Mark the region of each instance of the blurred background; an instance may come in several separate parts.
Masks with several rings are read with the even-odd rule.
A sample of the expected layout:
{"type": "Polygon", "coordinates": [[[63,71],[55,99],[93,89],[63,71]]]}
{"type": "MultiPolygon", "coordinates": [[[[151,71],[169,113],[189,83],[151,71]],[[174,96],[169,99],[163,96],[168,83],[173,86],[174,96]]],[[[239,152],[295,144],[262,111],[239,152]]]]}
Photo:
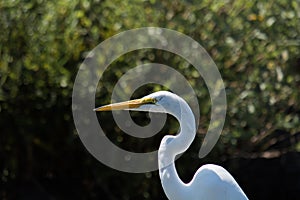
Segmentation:
{"type": "MultiPolygon", "coordinates": [[[[154,199],[167,199],[162,189],[157,171],[139,174],[124,173],[110,168],[97,161],[85,148],[79,138],[73,122],[71,107],[72,99],[72,89],[76,74],[86,55],[101,42],[116,34],[129,29],[151,26],[168,28],[184,33],[200,43],[207,51],[218,67],[226,87],[228,106],[226,121],[221,137],[211,153],[203,159],[198,159],[198,152],[210,120],[210,101],[208,91],[199,74],[183,58],[168,52],[150,49],[134,51],[122,56],[109,66],[99,83],[96,98],[97,106],[109,103],[111,93],[117,81],[128,69],[144,63],[162,63],[172,67],[184,75],[199,96],[201,114],[200,127],[191,148],[176,161],[178,174],[187,183],[199,167],[206,163],[214,163],[225,167],[236,179],[250,199],[299,199],[300,185],[300,8],[300,2],[296,0],[246,1],[240,0],[228,0],[224,1],[210,0],[159,1],[155,0],[134,1],[124,0],[65,0],[57,1],[35,0],[1,0],[0,5],[0,154],[0,199],[105,199],[109,200],[154,199]]],[[[168,122],[159,134],[144,141],[125,134],[117,127],[110,112],[98,114],[99,122],[112,142],[128,151],[143,152],[157,150],[164,133],[176,133],[179,124],[172,117],[168,117],[168,122]]],[[[157,90],[168,89],[156,84],[148,84],[134,92],[133,97],[139,97],[157,90]]],[[[139,113],[132,113],[133,119],[141,125],[149,120],[147,114],[139,113]]]]}

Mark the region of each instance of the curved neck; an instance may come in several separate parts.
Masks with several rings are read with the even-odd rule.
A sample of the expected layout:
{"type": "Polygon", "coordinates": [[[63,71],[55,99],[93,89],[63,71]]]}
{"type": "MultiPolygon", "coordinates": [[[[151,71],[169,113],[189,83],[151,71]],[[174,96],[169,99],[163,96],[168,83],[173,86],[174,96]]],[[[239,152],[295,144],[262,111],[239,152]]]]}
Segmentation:
{"type": "Polygon", "coordinates": [[[187,150],[190,145],[194,139],[196,132],[196,128],[194,116],[190,108],[186,102],[182,100],[179,103],[178,109],[168,112],[176,117],[180,124],[180,133],[175,136],[165,136],[162,141],[158,152],[159,168],[159,172],[163,188],[168,198],[173,200],[178,199],[185,199],[184,194],[186,194],[185,190],[187,189],[186,185],[182,182],[177,173],[174,162],[176,155],[180,154],[187,150]]]}
{"type": "Polygon", "coordinates": [[[180,130],[179,134],[175,136],[174,140],[170,144],[170,148],[172,148],[173,152],[177,155],[186,151],[193,141],[195,137],[196,133],[196,127],[194,115],[188,104],[184,101],[183,100],[179,102],[180,107],[181,108],[174,112],[169,112],[179,121],[180,125],[180,130]]]}

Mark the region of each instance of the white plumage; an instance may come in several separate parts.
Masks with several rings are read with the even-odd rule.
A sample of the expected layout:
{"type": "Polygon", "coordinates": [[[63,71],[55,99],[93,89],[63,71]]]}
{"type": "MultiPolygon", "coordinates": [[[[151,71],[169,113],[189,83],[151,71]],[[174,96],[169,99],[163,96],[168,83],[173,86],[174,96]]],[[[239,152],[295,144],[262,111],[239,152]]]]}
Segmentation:
{"type": "Polygon", "coordinates": [[[165,91],[160,91],[146,96],[140,99],[105,106],[95,109],[97,111],[104,111],[108,110],[123,109],[141,111],[159,112],[171,114],[180,122],[180,133],[175,136],[168,135],[163,138],[160,145],[158,153],[159,167],[159,172],[162,185],[167,197],[171,200],[244,200],[248,199],[247,197],[230,173],[221,166],[210,164],[204,165],[198,169],[190,183],[183,183],[180,178],[179,178],[174,164],[175,156],[186,151],[194,139],[196,132],[196,128],[194,116],[188,104],[180,97],[172,93],[165,91]]]}

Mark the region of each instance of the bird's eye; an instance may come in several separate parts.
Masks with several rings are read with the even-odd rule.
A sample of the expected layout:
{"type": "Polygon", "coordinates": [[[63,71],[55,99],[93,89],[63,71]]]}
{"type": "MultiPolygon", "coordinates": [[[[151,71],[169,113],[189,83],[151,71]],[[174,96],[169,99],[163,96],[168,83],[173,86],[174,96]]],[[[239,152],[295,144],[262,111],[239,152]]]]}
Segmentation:
{"type": "Polygon", "coordinates": [[[159,96],[161,97],[157,97],[156,102],[159,101],[161,101],[163,98],[163,96],[159,96]]]}
{"type": "Polygon", "coordinates": [[[154,104],[158,101],[154,98],[151,98],[150,102],[149,100],[149,104],[154,104]]]}

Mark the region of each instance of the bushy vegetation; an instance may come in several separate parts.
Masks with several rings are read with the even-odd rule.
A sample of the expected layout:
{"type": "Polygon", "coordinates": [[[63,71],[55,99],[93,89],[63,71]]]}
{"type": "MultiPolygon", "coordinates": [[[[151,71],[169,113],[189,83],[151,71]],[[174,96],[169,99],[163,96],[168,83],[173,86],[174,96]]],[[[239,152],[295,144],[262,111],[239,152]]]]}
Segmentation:
{"type": "MultiPolygon", "coordinates": [[[[158,50],[142,50],[129,53],[121,57],[110,66],[101,82],[97,96],[97,106],[108,102],[114,85],[125,71],[141,63],[160,62],[173,67],[185,75],[199,96],[201,115],[201,128],[191,149],[178,162],[179,172],[185,180],[189,180],[200,164],[207,162],[221,163],[235,156],[258,155],[271,149],[273,145],[285,139],[289,141],[288,146],[280,147],[280,151],[300,151],[300,144],[295,138],[300,129],[300,5],[298,0],[247,1],[237,0],[217,1],[213,0],[159,1],[154,0],[144,1],[116,0],[112,1],[86,0],[62,0],[57,2],[42,0],[27,1],[17,0],[11,1],[5,0],[0,3],[0,87],[0,171],[1,184],[0,199],[10,199],[23,194],[33,198],[39,195],[61,199],[69,197],[84,199],[166,199],[161,188],[157,172],[142,174],[127,174],[110,169],[96,161],[85,149],[79,139],[73,123],[71,108],[73,83],[78,69],[88,52],[101,42],[119,32],[135,28],[151,26],[168,28],[184,33],[200,43],[208,52],[219,68],[226,87],[228,106],[227,117],[222,136],[212,153],[202,160],[196,157],[210,118],[210,102],[208,92],[203,81],[199,81],[199,75],[189,68],[184,60],[173,54],[158,50]]],[[[133,138],[119,139],[127,136],[114,126],[113,122],[103,124],[106,131],[115,134],[110,139],[129,150],[137,141],[133,138]]],[[[165,131],[172,131],[178,127],[175,122],[165,126],[165,131]]],[[[162,86],[150,85],[146,91],[159,90],[162,86]]],[[[100,117],[104,121],[112,121],[112,116],[106,114],[100,117]]],[[[145,90],[138,90],[134,96],[145,95],[145,90]]],[[[144,149],[143,144],[133,146],[137,151],[144,149]]],[[[153,142],[158,148],[159,141],[157,137],[153,142]]]]}

